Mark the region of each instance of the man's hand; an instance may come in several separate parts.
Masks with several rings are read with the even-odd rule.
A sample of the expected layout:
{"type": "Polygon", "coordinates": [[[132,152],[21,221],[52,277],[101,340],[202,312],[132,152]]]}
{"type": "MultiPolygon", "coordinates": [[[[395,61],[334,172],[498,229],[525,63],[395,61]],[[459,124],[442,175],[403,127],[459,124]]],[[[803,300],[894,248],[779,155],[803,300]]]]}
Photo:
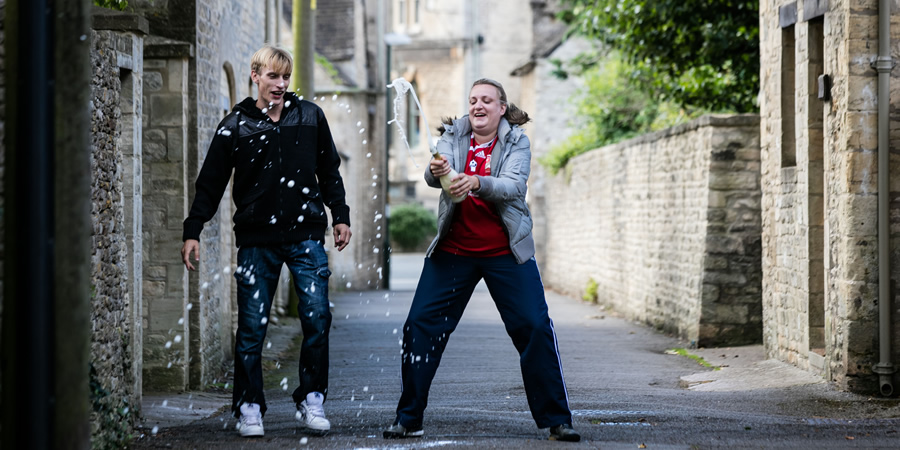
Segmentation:
{"type": "Polygon", "coordinates": [[[197,269],[191,264],[190,259],[191,254],[193,253],[195,261],[199,262],[199,242],[193,239],[189,239],[184,242],[183,248],[181,250],[182,259],[185,266],[188,270],[193,271],[197,269]]]}
{"type": "Polygon", "coordinates": [[[333,230],[334,239],[335,243],[335,247],[337,247],[338,251],[342,251],[348,244],[350,240],[352,234],[350,228],[347,224],[335,224],[333,230]]]}

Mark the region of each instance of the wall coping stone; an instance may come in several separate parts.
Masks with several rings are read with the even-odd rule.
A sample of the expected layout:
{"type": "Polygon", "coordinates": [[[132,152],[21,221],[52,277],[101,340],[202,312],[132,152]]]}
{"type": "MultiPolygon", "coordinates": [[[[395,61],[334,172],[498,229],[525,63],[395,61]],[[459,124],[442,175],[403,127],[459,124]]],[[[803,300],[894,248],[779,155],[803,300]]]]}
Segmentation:
{"type": "Polygon", "coordinates": [[[185,57],[190,58],[194,58],[194,46],[190,43],[171,39],[159,36],[151,35],[144,40],[144,58],[150,58],[163,59],[185,57]]]}
{"type": "Polygon", "coordinates": [[[630,139],[599,148],[615,149],[649,143],[686,133],[705,127],[747,127],[760,125],[760,116],[757,114],[708,114],[688,122],[654,132],[641,135],[630,139]]]}
{"type": "Polygon", "coordinates": [[[107,30],[122,31],[138,33],[145,35],[149,35],[149,21],[141,15],[117,11],[93,5],[91,10],[92,28],[95,30],[107,30]]]}

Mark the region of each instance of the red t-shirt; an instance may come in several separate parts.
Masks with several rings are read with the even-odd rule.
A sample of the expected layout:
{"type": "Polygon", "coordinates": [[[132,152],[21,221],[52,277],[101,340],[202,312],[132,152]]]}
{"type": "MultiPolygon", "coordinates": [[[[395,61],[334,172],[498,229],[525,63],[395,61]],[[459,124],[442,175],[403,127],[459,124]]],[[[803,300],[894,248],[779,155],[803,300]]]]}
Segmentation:
{"type": "MultiPolygon", "coordinates": [[[[479,198],[477,194],[470,192],[467,198],[457,205],[448,234],[439,242],[437,249],[458,255],[474,257],[492,257],[511,253],[508,237],[502,226],[502,222],[492,203],[479,198]]],[[[470,144],[465,169],[465,174],[470,175],[489,176],[491,172],[491,155],[498,138],[484,144],[476,145],[473,134],[470,138],[470,144]]]]}

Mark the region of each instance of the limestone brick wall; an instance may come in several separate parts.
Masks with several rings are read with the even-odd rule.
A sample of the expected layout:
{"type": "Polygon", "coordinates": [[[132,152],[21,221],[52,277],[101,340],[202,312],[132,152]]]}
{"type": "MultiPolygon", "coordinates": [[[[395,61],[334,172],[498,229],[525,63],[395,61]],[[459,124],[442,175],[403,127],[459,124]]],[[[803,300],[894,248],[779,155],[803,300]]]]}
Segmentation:
{"type": "Polygon", "coordinates": [[[592,279],[598,286],[599,301],[632,318],[680,336],[698,345],[758,343],[761,323],[759,253],[758,120],[756,116],[706,116],[690,123],[595,150],[574,158],[562,172],[545,181],[546,257],[542,264],[543,282],[555,290],[580,297],[592,279]]]}
{"type": "Polygon", "coordinates": [[[464,97],[468,92],[468,88],[475,79],[486,77],[494,79],[502,83],[510,101],[517,104],[522,102],[521,78],[512,76],[511,72],[528,58],[532,51],[532,27],[525,25],[532,23],[532,8],[529,2],[523,2],[519,0],[497,0],[492,2],[475,1],[477,25],[473,31],[483,37],[482,43],[478,47],[476,55],[479,59],[474,68],[473,79],[465,83],[464,97]]]}
{"type": "Polygon", "coordinates": [[[117,144],[123,155],[123,188],[124,218],[127,258],[129,304],[127,313],[131,331],[128,338],[132,361],[131,376],[136,405],[140,402],[143,382],[142,374],[143,368],[143,306],[143,181],[142,169],[143,133],[143,33],[137,34],[133,33],[126,36],[131,39],[120,38],[117,57],[120,68],[121,94],[120,103],[121,115],[119,140],[117,144]]]}
{"type": "Polygon", "coordinates": [[[186,172],[188,96],[187,91],[188,61],[190,46],[153,37],[147,39],[144,64],[143,153],[142,169],[146,180],[143,198],[144,294],[143,316],[144,338],[144,374],[146,387],[153,390],[182,389],[187,388],[190,331],[187,323],[189,311],[186,299],[186,273],[179,254],[183,220],[186,207],[186,172]]]}
{"type": "Polygon", "coordinates": [[[333,0],[317,4],[316,15],[316,34],[325,38],[317,41],[317,51],[332,62],[348,60],[354,56],[354,37],[355,27],[354,0],[333,0]]]}
{"type": "Polygon", "coordinates": [[[536,59],[534,68],[522,79],[523,91],[522,104],[518,105],[532,117],[532,121],[524,126],[531,141],[532,160],[527,199],[533,215],[537,262],[540,266],[545,259],[546,231],[546,195],[545,180],[551,176],[538,161],[551,150],[555,144],[568,138],[578,128],[574,125],[572,100],[584,83],[581,77],[572,75],[565,80],[561,80],[552,74],[554,66],[549,62],[549,58],[568,60],[589,49],[591,44],[583,39],[573,37],[565,41],[547,58],[536,59]]]}
{"type": "MultiPolygon", "coordinates": [[[[92,92],[91,101],[92,118],[91,125],[92,155],[91,161],[92,181],[92,251],[91,350],[92,382],[98,382],[102,411],[115,411],[121,408],[139,408],[135,401],[133,364],[134,364],[131,335],[134,331],[133,317],[130,310],[132,300],[129,291],[128,255],[125,201],[124,165],[127,160],[120,145],[125,120],[130,112],[123,115],[119,60],[133,48],[134,35],[105,30],[91,31],[92,92]]],[[[97,416],[101,414],[96,407],[92,418],[94,439],[98,442],[105,442],[111,438],[104,434],[113,432],[105,422],[111,418],[97,416]]],[[[130,421],[133,415],[126,415],[125,420],[130,421]]]]}
{"type": "MultiPolygon", "coordinates": [[[[164,226],[147,228],[148,232],[159,232],[152,247],[158,252],[159,264],[146,275],[161,300],[148,299],[150,319],[148,325],[155,330],[147,344],[159,353],[144,355],[155,363],[157,380],[163,385],[182,383],[185,387],[200,388],[221,378],[232,359],[236,304],[233,279],[235,252],[233,241],[231,217],[233,210],[229,192],[224,196],[216,216],[205,225],[201,240],[200,262],[197,272],[189,275],[180,260],[182,224],[194,195],[194,183],[201,167],[217,124],[233,104],[256,90],[248,88],[250,56],[265,42],[265,7],[264,3],[233,0],[196,0],[180,2],[148,2],[139,0],[134,4],[150,18],[152,32],[166,38],[156,42],[162,46],[184,47],[178,59],[170,52],[156,55],[156,69],[162,87],[155,95],[169,103],[162,107],[166,123],[157,124],[165,133],[153,133],[155,148],[165,154],[165,176],[179,193],[168,197],[168,202],[151,204],[164,226]]],[[[146,116],[153,121],[153,111],[146,116]]]]}
{"type": "Polygon", "coordinates": [[[333,274],[329,283],[329,290],[364,290],[384,288],[388,274],[385,268],[385,237],[387,230],[385,213],[386,191],[384,172],[385,156],[383,149],[383,126],[386,122],[382,108],[368,108],[374,103],[375,95],[365,92],[336,93],[318,90],[317,103],[324,111],[337,149],[342,157],[340,170],[347,194],[346,200],[351,210],[351,228],[353,235],[350,245],[341,252],[334,251],[333,237],[330,231],[326,234],[326,248],[329,252],[329,262],[333,274]]]}
{"type": "MultiPolygon", "coordinates": [[[[824,11],[816,11],[816,2],[791,2],[771,0],[760,2],[762,153],[765,342],[768,355],[819,372],[845,389],[862,392],[877,392],[877,379],[871,367],[878,362],[877,165],[877,74],[872,66],[877,56],[878,1],[829,1],[824,11]],[[833,80],[830,102],[816,99],[816,78],[824,72],[833,80]],[[796,151],[795,165],[785,164],[785,153],[796,151]],[[784,20],[784,12],[795,8],[794,22],[784,20]],[[784,88],[792,81],[795,89],[784,88]]],[[[900,229],[900,203],[890,201],[891,279],[898,280],[898,233],[900,229]]],[[[891,152],[891,198],[896,198],[900,174],[900,156],[891,152]]],[[[896,122],[898,72],[891,72],[891,123],[896,122]]],[[[892,315],[893,360],[897,362],[900,322],[896,313],[892,315]]],[[[894,26],[899,12],[893,7],[892,41],[900,39],[900,27],[894,26]]],[[[892,125],[890,138],[892,149],[900,143],[900,136],[892,125]]],[[[896,305],[896,289],[890,300],[896,305]]],[[[892,49],[892,58],[897,59],[897,49],[892,49]]]]}
{"type": "MultiPolygon", "coordinates": [[[[244,99],[250,77],[250,61],[252,54],[265,43],[266,8],[261,4],[236,0],[197,0],[195,69],[196,81],[191,81],[192,88],[196,89],[196,140],[189,144],[189,157],[192,161],[188,164],[189,202],[193,200],[193,186],[218,124],[224,116],[223,101],[231,105],[244,99]],[[235,97],[226,101],[222,97],[222,84],[227,72],[226,67],[233,72],[235,97]]],[[[217,215],[205,225],[201,240],[201,264],[197,276],[191,276],[190,297],[197,318],[191,318],[193,364],[191,368],[191,387],[203,387],[221,377],[233,359],[233,331],[236,325],[236,300],[233,274],[235,269],[236,251],[233,243],[232,202],[229,191],[221,201],[217,215]]],[[[252,90],[255,97],[255,85],[252,90]]]]}
{"type": "MultiPolygon", "coordinates": [[[[221,323],[220,309],[226,303],[230,303],[230,274],[234,272],[232,266],[227,274],[224,270],[232,265],[231,250],[222,247],[223,234],[230,232],[230,217],[229,208],[220,212],[206,224],[200,242],[203,265],[199,267],[197,276],[190,276],[189,301],[193,307],[190,314],[191,341],[190,346],[191,354],[190,385],[195,388],[203,386],[215,378],[204,375],[222,371],[220,367],[224,362],[221,335],[217,332],[221,323]]],[[[219,38],[225,14],[225,2],[213,0],[197,0],[195,56],[191,61],[192,69],[189,83],[194,94],[190,100],[191,110],[197,113],[192,118],[197,141],[191,139],[188,150],[189,159],[187,180],[189,187],[188,209],[194,196],[194,184],[216,128],[222,117],[219,101],[219,77],[223,76],[219,58],[220,49],[226,47],[219,38]]],[[[264,33],[266,20],[260,20],[258,26],[264,33]]],[[[239,32],[233,32],[232,36],[239,36],[239,32]]]]}

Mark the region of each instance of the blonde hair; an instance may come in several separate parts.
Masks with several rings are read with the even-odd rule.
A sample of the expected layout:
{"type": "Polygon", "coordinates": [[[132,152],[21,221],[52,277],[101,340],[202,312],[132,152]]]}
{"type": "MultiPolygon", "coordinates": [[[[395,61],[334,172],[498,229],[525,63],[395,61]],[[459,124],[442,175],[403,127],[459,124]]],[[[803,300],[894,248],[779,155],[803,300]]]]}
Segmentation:
{"type": "Polygon", "coordinates": [[[251,70],[256,73],[261,75],[261,71],[267,67],[280,74],[290,74],[292,71],[292,58],[289,52],[279,47],[267,44],[254,53],[251,59],[251,70]]]}

